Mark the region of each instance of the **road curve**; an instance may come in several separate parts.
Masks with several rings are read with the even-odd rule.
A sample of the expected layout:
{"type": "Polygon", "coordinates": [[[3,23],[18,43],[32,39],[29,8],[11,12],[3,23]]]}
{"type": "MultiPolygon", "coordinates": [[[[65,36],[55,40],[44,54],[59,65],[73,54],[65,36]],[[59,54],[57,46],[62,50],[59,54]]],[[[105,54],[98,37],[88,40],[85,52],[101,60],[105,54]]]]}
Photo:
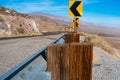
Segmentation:
{"type": "Polygon", "coordinates": [[[56,35],[41,36],[37,37],[23,38],[12,39],[6,40],[0,40],[0,75],[1,75],[17,65],[18,64],[29,57],[34,53],[41,49],[45,46],[46,46],[52,42],[53,41],[61,35],[58,34],[56,35]]]}
{"type": "MultiPolygon", "coordinates": [[[[0,40],[0,75],[1,75],[18,64],[30,56],[34,53],[42,48],[46,45],[47,45],[61,35],[50,35],[48,36],[42,36],[38,37],[24,38],[16,39],[4,40],[0,40]]],[[[93,79],[91,80],[120,80],[120,60],[115,58],[108,53],[104,51],[101,49],[94,47],[94,54],[98,56],[100,58],[96,59],[96,60],[93,64],[93,79]]]]}

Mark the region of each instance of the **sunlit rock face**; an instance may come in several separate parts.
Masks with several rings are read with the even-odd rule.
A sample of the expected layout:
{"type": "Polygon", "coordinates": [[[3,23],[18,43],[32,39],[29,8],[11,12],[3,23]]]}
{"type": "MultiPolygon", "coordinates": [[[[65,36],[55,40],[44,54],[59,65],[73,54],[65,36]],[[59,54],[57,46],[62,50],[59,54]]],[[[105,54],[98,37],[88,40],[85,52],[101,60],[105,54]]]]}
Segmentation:
{"type": "Polygon", "coordinates": [[[32,20],[31,23],[31,27],[32,27],[34,32],[39,32],[39,30],[34,20],[32,20]]]}
{"type": "Polygon", "coordinates": [[[5,20],[3,21],[1,21],[0,24],[0,35],[4,34],[8,35],[12,35],[10,36],[15,35],[17,35],[15,36],[20,35],[28,35],[41,34],[39,30],[37,24],[36,26],[36,22],[31,18],[29,18],[18,16],[4,15],[0,15],[0,17],[3,17],[1,18],[5,20]]]}
{"type": "Polygon", "coordinates": [[[0,22],[0,29],[7,30],[8,30],[8,27],[6,23],[2,22],[0,22]]]}
{"type": "Polygon", "coordinates": [[[22,36],[26,35],[30,36],[28,35],[37,35],[35,34],[40,35],[42,34],[39,29],[37,25],[36,24],[36,23],[33,18],[28,15],[29,14],[24,14],[16,12],[15,10],[11,10],[4,7],[0,7],[0,36],[5,36],[3,37],[10,36],[15,36],[24,35],[22,36]]]}
{"type": "Polygon", "coordinates": [[[9,35],[13,34],[11,32],[9,23],[5,22],[0,22],[0,35],[3,35],[1,34],[5,35],[4,34],[9,35]]]}

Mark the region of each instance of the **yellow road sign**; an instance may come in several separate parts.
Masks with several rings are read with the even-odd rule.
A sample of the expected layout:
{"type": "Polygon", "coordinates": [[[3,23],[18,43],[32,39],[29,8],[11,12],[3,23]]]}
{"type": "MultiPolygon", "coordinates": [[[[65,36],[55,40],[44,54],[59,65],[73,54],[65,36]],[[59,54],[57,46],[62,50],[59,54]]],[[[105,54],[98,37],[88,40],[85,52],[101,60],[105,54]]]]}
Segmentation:
{"type": "Polygon", "coordinates": [[[73,30],[74,28],[74,26],[67,26],[69,27],[65,27],[64,30],[73,30]]]}
{"type": "Polygon", "coordinates": [[[72,26],[73,25],[77,28],[81,27],[80,26],[80,19],[76,17],[74,17],[72,22],[72,26]]]}
{"type": "Polygon", "coordinates": [[[81,17],[82,15],[82,1],[70,1],[69,4],[69,16],[74,17],[74,16],[81,17]]]}
{"type": "Polygon", "coordinates": [[[75,24],[78,29],[80,26],[80,19],[79,18],[75,18],[75,24]]]}

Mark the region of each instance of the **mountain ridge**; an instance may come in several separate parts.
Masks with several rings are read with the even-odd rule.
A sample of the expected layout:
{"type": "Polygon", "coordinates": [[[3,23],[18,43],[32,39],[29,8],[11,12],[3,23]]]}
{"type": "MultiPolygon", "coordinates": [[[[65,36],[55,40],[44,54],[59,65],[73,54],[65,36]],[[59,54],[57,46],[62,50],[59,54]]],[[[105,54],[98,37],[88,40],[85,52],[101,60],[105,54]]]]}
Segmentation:
{"type": "MultiPolygon", "coordinates": [[[[0,23],[2,27],[0,27],[0,34],[4,34],[9,36],[12,35],[20,35],[18,34],[22,35],[27,34],[27,35],[42,34],[42,32],[49,32],[60,31],[64,31],[64,28],[70,26],[71,26],[72,20],[71,18],[66,17],[56,16],[49,14],[38,12],[31,13],[27,14],[19,13],[14,10],[11,10],[7,8],[2,7],[2,8],[0,7],[0,23]],[[1,12],[1,10],[2,10],[4,11],[1,12]],[[6,24],[8,26],[5,26],[6,24]],[[8,29],[5,28],[8,27],[8,29]],[[21,29],[16,29],[19,28],[21,29]],[[3,24],[4,26],[2,26],[3,24]]],[[[81,21],[80,24],[80,28],[77,30],[80,31],[90,33],[97,34],[103,36],[112,37],[110,36],[115,37],[120,37],[120,33],[119,28],[114,28],[101,26],[95,25],[95,24],[83,21],[81,21]]]]}

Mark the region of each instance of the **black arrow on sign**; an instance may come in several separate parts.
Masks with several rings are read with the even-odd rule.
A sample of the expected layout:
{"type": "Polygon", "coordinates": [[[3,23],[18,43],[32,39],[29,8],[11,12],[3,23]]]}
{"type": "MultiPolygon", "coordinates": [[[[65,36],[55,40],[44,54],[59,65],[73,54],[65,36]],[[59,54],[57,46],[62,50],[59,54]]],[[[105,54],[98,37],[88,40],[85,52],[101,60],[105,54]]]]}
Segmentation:
{"type": "Polygon", "coordinates": [[[75,1],[71,8],[70,9],[75,16],[81,16],[77,10],[77,8],[81,2],[82,1],[75,1]]]}

